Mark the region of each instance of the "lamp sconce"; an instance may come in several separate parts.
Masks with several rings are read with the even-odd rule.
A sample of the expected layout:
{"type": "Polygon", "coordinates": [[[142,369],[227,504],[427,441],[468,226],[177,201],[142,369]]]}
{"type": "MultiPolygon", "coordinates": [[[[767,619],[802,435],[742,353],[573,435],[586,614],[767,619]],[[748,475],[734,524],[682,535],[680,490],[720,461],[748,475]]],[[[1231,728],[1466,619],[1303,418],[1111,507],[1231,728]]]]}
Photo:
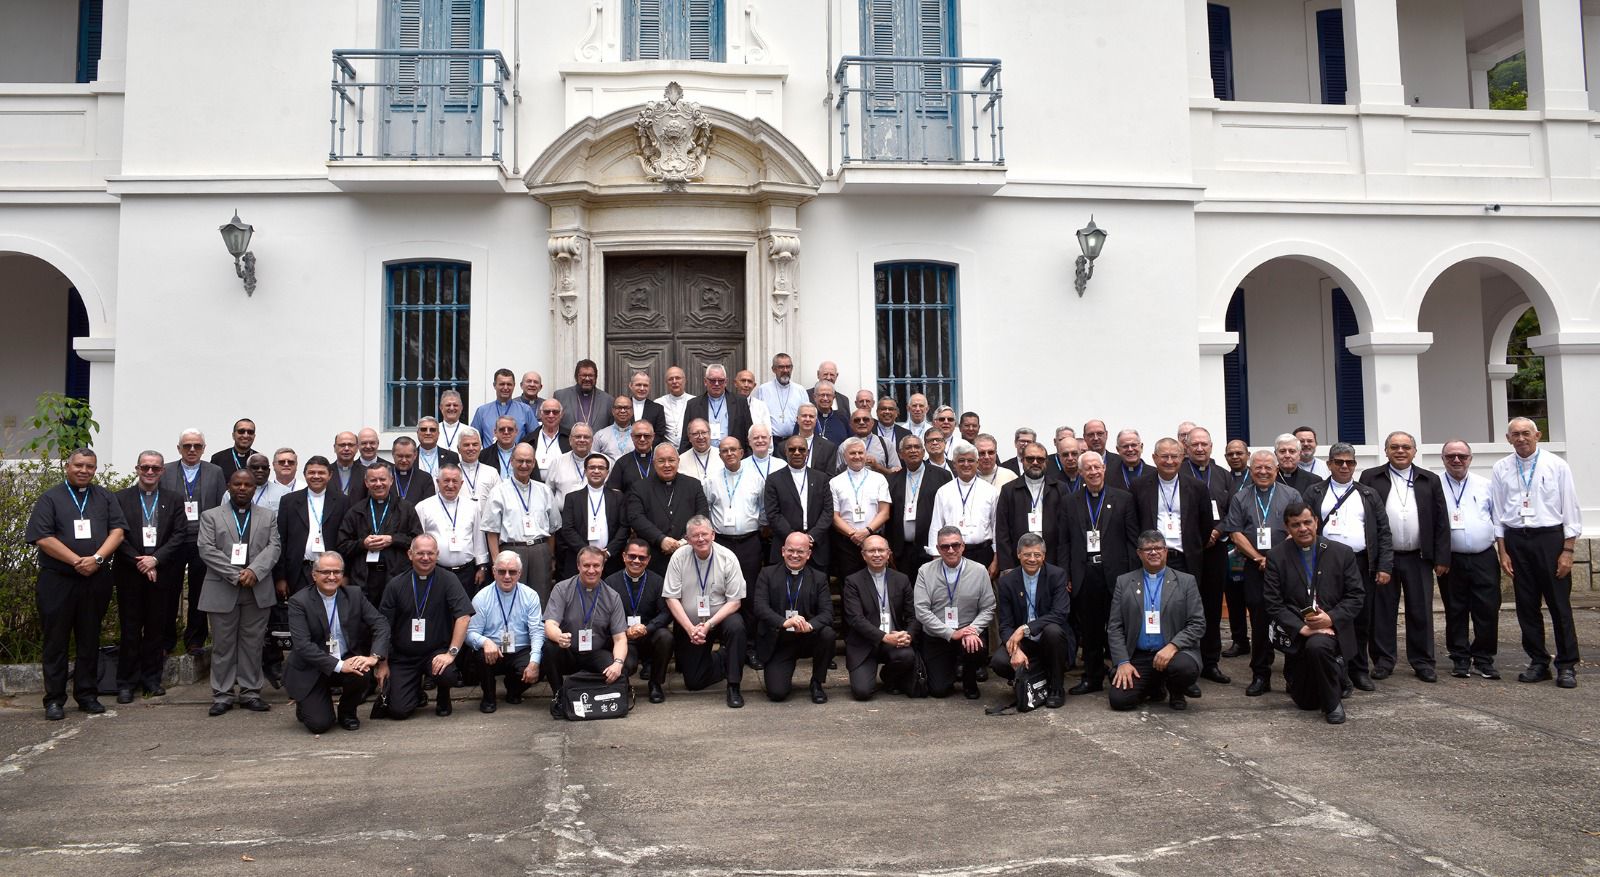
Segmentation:
{"type": "Polygon", "coordinates": [[[1094,262],[1099,257],[1108,233],[1097,226],[1091,213],[1091,218],[1087,226],[1077,231],[1076,235],[1082,254],[1077,259],[1075,265],[1075,288],[1081,299],[1085,291],[1089,280],[1093,275],[1094,262]]]}
{"type": "Polygon", "coordinates": [[[248,250],[253,233],[253,226],[242,222],[236,211],[230,223],[218,227],[230,255],[234,257],[237,276],[242,279],[247,296],[252,295],[256,287],[256,275],[255,271],[256,257],[248,250]]]}

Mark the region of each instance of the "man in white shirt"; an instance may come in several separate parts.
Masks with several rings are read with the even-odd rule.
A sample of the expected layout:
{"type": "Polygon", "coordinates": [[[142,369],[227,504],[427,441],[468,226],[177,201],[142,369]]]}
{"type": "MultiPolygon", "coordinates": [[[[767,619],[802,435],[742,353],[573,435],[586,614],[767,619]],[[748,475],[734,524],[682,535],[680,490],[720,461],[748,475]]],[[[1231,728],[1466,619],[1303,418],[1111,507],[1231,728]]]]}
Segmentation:
{"type": "Polygon", "coordinates": [[[977,477],[997,490],[1018,477],[1017,473],[998,465],[998,442],[992,435],[979,434],[973,443],[977,451],[977,477]]]}
{"type": "Polygon", "coordinates": [[[1445,642],[1452,665],[1452,677],[1469,679],[1474,673],[1488,680],[1501,678],[1494,664],[1497,648],[1499,611],[1502,603],[1499,568],[1495,551],[1495,520],[1490,481],[1469,471],[1474,454],[1466,441],[1452,439],[1442,447],[1446,509],[1450,527],[1451,557],[1448,573],[1438,576],[1438,584],[1445,606],[1445,642]],[[1469,643],[1469,622],[1472,629],[1469,643]]]}
{"type": "Polygon", "coordinates": [[[1300,453],[1297,467],[1320,478],[1325,479],[1330,475],[1329,467],[1316,457],[1318,442],[1316,432],[1310,426],[1299,426],[1292,433],[1299,443],[1300,453]]]}
{"type": "Polygon", "coordinates": [[[930,529],[936,539],[928,545],[929,555],[938,556],[937,535],[944,526],[958,527],[965,545],[963,555],[966,559],[987,568],[991,578],[996,574],[997,560],[993,546],[995,507],[998,500],[998,490],[978,477],[978,451],[972,444],[962,440],[956,440],[951,453],[955,477],[935,493],[930,529]]]}
{"type": "Polygon", "coordinates": [[[674,552],[665,572],[662,595],[677,626],[675,637],[676,663],[689,690],[700,690],[721,679],[727,682],[726,701],[731,709],[745,705],[740,688],[745,657],[747,630],[740,612],[747,588],[736,556],[728,549],[715,543],[713,527],[707,517],[697,514],[686,522],[686,539],[690,549],[674,552]],[[721,654],[713,658],[712,645],[721,642],[721,654]]]}
{"type": "Polygon", "coordinates": [[[769,411],[769,422],[757,419],[752,409],[753,423],[770,422],[773,435],[781,439],[794,434],[796,426],[795,421],[799,406],[808,401],[804,392],[791,384],[794,363],[787,353],[778,353],[773,358],[771,367],[774,379],[757,387],[752,396],[752,402],[759,399],[769,411]]]}
{"type": "Polygon", "coordinates": [[[305,488],[306,483],[298,474],[298,456],[293,448],[283,447],[276,450],[273,455],[273,476],[276,482],[283,487],[284,494],[305,488]]]}
{"type": "Polygon", "coordinates": [[[901,424],[909,433],[919,438],[934,424],[928,419],[929,409],[929,404],[925,395],[921,393],[915,393],[910,396],[907,406],[908,419],[901,424]]]}
{"type": "Polygon", "coordinates": [[[471,426],[463,426],[460,432],[457,443],[458,452],[461,460],[460,467],[463,477],[465,497],[481,504],[486,503],[488,498],[500,481],[499,474],[493,466],[482,464],[479,459],[481,448],[481,437],[471,426]]]}
{"type": "Polygon", "coordinates": [[[512,454],[512,477],[501,481],[490,497],[483,519],[489,553],[496,556],[506,548],[521,557],[525,581],[539,594],[542,602],[547,599],[552,582],[552,548],[549,537],[561,526],[559,509],[548,486],[533,479],[534,449],[529,443],[519,443],[512,454]]]}
{"type": "Polygon", "coordinates": [[[514,551],[503,551],[496,555],[492,573],[495,586],[480,589],[471,600],[475,610],[467,629],[466,642],[480,672],[482,695],[480,711],[491,714],[497,710],[495,676],[505,676],[506,702],[519,704],[526,690],[539,680],[541,659],[545,638],[542,602],[535,591],[519,581],[522,569],[520,557],[514,551]]]}
{"type": "Polygon", "coordinates": [[[457,445],[462,429],[468,427],[467,423],[461,419],[464,409],[460,393],[454,390],[445,390],[440,397],[439,435],[442,447],[459,452],[457,445]]]}
{"type": "Polygon", "coordinates": [[[482,504],[462,495],[464,480],[459,464],[444,463],[437,477],[437,493],[419,502],[415,509],[422,531],[434,537],[438,545],[438,565],[455,575],[469,596],[475,595],[485,582],[488,547],[480,522],[482,504]]]}
{"type": "Polygon", "coordinates": [[[254,452],[247,457],[246,466],[255,482],[256,488],[251,504],[277,512],[280,499],[291,491],[291,487],[284,485],[272,477],[272,464],[265,454],[254,452]]]}
{"type": "Polygon", "coordinates": [[[445,462],[459,462],[459,456],[450,448],[440,447],[439,442],[441,433],[438,421],[429,415],[419,419],[417,426],[417,467],[431,477],[436,478],[440,465],[445,462]]]}
{"type": "Polygon", "coordinates": [[[551,488],[557,507],[562,506],[568,494],[582,486],[585,480],[584,462],[594,450],[592,427],[586,422],[574,423],[568,439],[571,450],[553,459],[548,467],[541,467],[541,475],[546,485],[551,488]]]}
{"type": "Polygon", "coordinates": [[[828,482],[832,497],[832,538],[834,546],[831,555],[837,573],[842,579],[864,567],[862,547],[868,537],[882,534],[892,512],[892,502],[887,479],[880,473],[867,468],[867,454],[864,440],[852,436],[841,445],[840,450],[845,462],[845,469],[828,482]]]}
{"type": "MultiPolygon", "coordinates": [[[[720,462],[702,483],[717,544],[731,550],[738,559],[741,571],[747,584],[753,583],[761,568],[763,558],[761,532],[764,478],[744,466],[741,447],[737,438],[729,436],[723,439],[718,448],[720,462]]],[[[740,608],[748,631],[756,629],[751,601],[745,601],[740,608]]],[[[755,659],[754,637],[747,637],[746,663],[754,669],[762,669],[755,659]]]]}
{"type": "Polygon", "coordinates": [[[1515,452],[1494,464],[1490,495],[1494,504],[1496,541],[1501,568],[1513,578],[1515,603],[1523,644],[1531,663],[1518,677],[1518,681],[1532,683],[1551,679],[1550,662],[1540,610],[1541,601],[1549,610],[1555,647],[1556,682],[1560,688],[1575,688],[1579,652],[1570,602],[1571,571],[1575,541],[1582,533],[1581,513],[1569,464],[1561,458],[1543,452],[1537,447],[1542,434],[1531,420],[1518,417],[1508,423],[1507,438],[1515,452]]]}
{"type": "Polygon", "coordinates": [[[676,366],[668,367],[665,376],[665,382],[668,392],[654,400],[663,407],[665,422],[665,433],[667,441],[676,447],[681,443],[683,421],[685,406],[694,396],[685,392],[686,382],[686,375],[683,369],[676,366]]]}
{"type": "Polygon", "coordinates": [[[734,377],[734,385],[737,392],[746,399],[749,408],[752,423],[763,423],[772,424],[772,416],[769,408],[763,400],[755,394],[756,386],[756,379],[754,373],[747,369],[738,371],[734,377]]]}
{"type": "Polygon", "coordinates": [[[703,482],[715,472],[717,450],[711,444],[712,429],[706,420],[696,418],[687,423],[685,427],[690,446],[681,456],[681,469],[683,473],[703,482]]]}

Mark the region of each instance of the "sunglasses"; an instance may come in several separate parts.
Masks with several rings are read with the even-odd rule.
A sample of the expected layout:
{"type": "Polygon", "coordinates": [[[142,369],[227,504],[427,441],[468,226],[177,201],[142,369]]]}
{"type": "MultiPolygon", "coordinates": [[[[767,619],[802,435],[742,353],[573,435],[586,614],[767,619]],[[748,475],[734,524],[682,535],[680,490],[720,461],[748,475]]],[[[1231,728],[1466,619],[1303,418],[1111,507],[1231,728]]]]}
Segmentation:
{"type": "Polygon", "coordinates": [[[179,446],[181,450],[203,450],[204,446],[203,444],[195,443],[186,443],[179,446]]]}
{"type": "Polygon", "coordinates": [[[138,465],[137,470],[141,472],[162,472],[165,466],[159,465],[147,465],[138,465]]]}

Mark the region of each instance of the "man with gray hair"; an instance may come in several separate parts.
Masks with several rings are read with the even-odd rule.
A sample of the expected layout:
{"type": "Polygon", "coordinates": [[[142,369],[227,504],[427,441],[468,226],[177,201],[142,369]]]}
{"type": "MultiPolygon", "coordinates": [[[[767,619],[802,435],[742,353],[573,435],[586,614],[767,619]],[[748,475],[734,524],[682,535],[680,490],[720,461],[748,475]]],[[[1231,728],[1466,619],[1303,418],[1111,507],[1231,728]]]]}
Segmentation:
{"type": "Polygon", "coordinates": [[[1355,480],[1356,455],[1353,445],[1338,441],[1328,449],[1327,466],[1331,473],[1328,479],[1308,487],[1304,500],[1318,519],[1318,530],[1323,539],[1344,545],[1352,550],[1364,592],[1369,598],[1364,599],[1353,626],[1353,652],[1348,668],[1350,683],[1366,692],[1374,690],[1367,653],[1373,615],[1371,595],[1390,584],[1393,561],[1391,532],[1383,501],[1373,489],[1355,480]]]}
{"type": "Polygon", "coordinates": [[[1059,426],[1055,431],[1053,441],[1055,451],[1046,470],[1046,477],[1056,481],[1061,484],[1063,495],[1069,495],[1084,486],[1079,468],[1079,456],[1082,452],[1082,442],[1077,437],[1075,429],[1069,426],[1059,426]]]}
{"type": "MultiPolygon", "coordinates": [[[[967,560],[987,568],[991,576],[997,571],[997,561],[993,546],[995,511],[999,495],[998,490],[978,476],[978,449],[965,440],[957,440],[952,449],[955,477],[936,491],[930,529],[937,534],[947,526],[954,526],[961,535],[965,544],[963,555],[967,560]]],[[[930,555],[936,555],[937,543],[928,547],[930,555]]]]}
{"type": "Polygon", "coordinates": [[[1205,630],[1205,617],[1196,579],[1190,574],[1172,569],[1166,562],[1169,549],[1166,535],[1152,528],[1138,535],[1137,550],[1142,568],[1118,576],[1112,596],[1107,635],[1114,672],[1109,700],[1111,710],[1132,710],[1145,699],[1147,692],[1166,692],[1170,708],[1183,711],[1201,670],[1200,642],[1205,630]]]}
{"type": "Polygon", "coordinates": [[[1241,488],[1232,500],[1221,530],[1230,536],[1237,551],[1244,555],[1243,584],[1251,631],[1251,660],[1252,680],[1245,692],[1248,697],[1260,696],[1271,690],[1271,672],[1275,657],[1267,633],[1269,621],[1265,606],[1265,575],[1268,552],[1289,537],[1283,514],[1290,503],[1304,501],[1298,491],[1278,480],[1279,456],[1265,449],[1254,452],[1249,459],[1250,482],[1241,488]]]}
{"type": "MultiPolygon", "coordinates": [[[[177,581],[178,591],[186,579],[188,584],[188,605],[184,642],[190,654],[198,654],[203,651],[207,637],[207,616],[198,606],[205,573],[205,565],[200,559],[197,545],[200,514],[222,504],[227,477],[221,468],[203,459],[206,441],[201,430],[190,428],[180,432],[177,448],[179,455],[178,465],[167,465],[161,477],[160,486],[179,495],[183,504],[185,535],[175,561],[181,571],[177,581]]],[[[172,652],[176,644],[175,617],[168,625],[165,637],[166,651],[172,652]]]]}
{"type": "MultiPolygon", "coordinates": [[[[996,601],[988,572],[983,565],[963,557],[968,544],[961,528],[952,524],[940,527],[935,537],[936,560],[928,561],[917,574],[913,594],[914,611],[924,634],[920,641],[927,673],[929,696],[937,698],[948,697],[959,676],[967,700],[980,697],[976,672],[990,659],[985,637],[994,617],[996,601]]],[[[971,466],[975,469],[975,454],[971,466]]]]}
{"type": "Polygon", "coordinates": [[[1278,435],[1274,441],[1275,457],[1279,467],[1277,477],[1280,482],[1293,488],[1303,496],[1305,491],[1319,480],[1316,476],[1300,467],[1300,441],[1294,435],[1286,433],[1278,435]]]}
{"type": "Polygon", "coordinates": [[[470,424],[462,420],[464,404],[459,391],[451,389],[441,392],[439,399],[440,417],[438,421],[440,442],[443,448],[456,452],[461,430],[470,424]]]}
{"type": "MultiPolygon", "coordinates": [[[[1014,680],[1017,672],[1042,666],[1047,678],[1046,708],[1059,709],[1065,701],[1064,670],[1075,648],[1069,620],[1070,604],[1067,575],[1062,567],[1045,563],[1045,541],[1038,533],[1026,532],[1017,540],[1014,553],[1020,565],[1002,574],[996,585],[1000,647],[995,650],[989,663],[995,674],[1009,681],[1014,680]]],[[[1035,442],[1031,447],[1043,451],[1035,442]]]]}
{"type": "Polygon", "coordinates": [[[1377,587],[1371,597],[1373,626],[1369,646],[1374,680],[1388,677],[1397,662],[1397,613],[1403,592],[1405,605],[1407,658],[1418,678],[1427,683],[1437,682],[1433,625],[1434,574],[1448,574],[1451,559],[1450,522],[1446,509],[1443,486],[1436,474],[1412,464],[1418,447],[1415,438],[1404,431],[1394,431],[1385,438],[1385,450],[1389,465],[1366,470],[1359,479],[1381,498],[1389,521],[1394,553],[1393,584],[1377,587]]]}
{"type": "Polygon", "coordinates": [[[433,416],[422,416],[417,423],[417,467],[432,477],[436,478],[440,465],[447,462],[459,462],[459,455],[449,447],[440,447],[439,443],[441,435],[439,422],[433,416]]]}
{"type": "Polygon", "coordinates": [[[180,496],[158,485],[165,464],[161,453],[148,449],[137,456],[135,483],[115,494],[124,519],[130,525],[115,554],[114,573],[120,624],[117,682],[119,703],[132,703],[135,687],[142,686],[147,693],[157,695],[166,693],[161,683],[164,662],[162,653],[163,613],[171,614],[169,596],[181,571],[175,560],[185,532],[180,496]]]}
{"type": "Polygon", "coordinates": [[[1020,427],[1014,431],[1013,441],[1015,452],[1014,456],[998,464],[1002,468],[1006,469],[1019,476],[1022,474],[1021,462],[1024,451],[1028,445],[1037,441],[1037,432],[1030,427],[1020,427]]]}
{"type": "MultiPolygon", "coordinates": [[[[710,428],[710,445],[717,446],[723,437],[732,436],[738,438],[742,446],[748,446],[748,431],[753,421],[748,399],[739,393],[730,393],[727,369],[721,363],[707,366],[704,379],[705,395],[691,399],[684,407],[684,421],[686,425],[697,419],[705,421],[710,428]]],[[[689,446],[686,441],[679,450],[684,450],[689,446]]]]}
{"type": "Polygon", "coordinates": [[[478,669],[482,694],[479,711],[488,714],[497,710],[495,676],[505,676],[506,702],[519,704],[526,690],[538,681],[546,635],[540,598],[532,588],[520,582],[523,561],[515,551],[503,550],[495,556],[492,566],[493,587],[482,588],[472,599],[473,612],[466,631],[468,653],[478,669]]]}
{"type": "Polygon", "coordinates": [[[727,682],[726,701],[731,709],[745,705],[740,688],[745,657],[747,632],[740,610],[748,589],[736,556],[729,549],[715,543],[711,521],[703,514],[696,514],[685,523],[686,549],[673,552],[664,575],[661,595],[677,625],[676,639],[676,661],[688,690],[700,690],[721,679],[727,682]],[[720,641],[722,654],[713,659],[712,646],[720,641]]]}

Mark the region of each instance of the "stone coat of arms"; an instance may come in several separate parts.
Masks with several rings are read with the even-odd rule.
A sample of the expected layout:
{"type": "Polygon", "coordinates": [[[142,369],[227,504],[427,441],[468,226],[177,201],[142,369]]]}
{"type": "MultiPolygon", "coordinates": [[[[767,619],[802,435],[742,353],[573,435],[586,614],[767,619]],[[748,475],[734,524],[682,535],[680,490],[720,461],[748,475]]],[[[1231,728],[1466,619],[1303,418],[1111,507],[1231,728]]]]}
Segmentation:
{"type": "Polygon", "coordinates": [[[647,179],[666,184],[669,189],[681,189],[686,183],[701,179],[708,159],[713,137],[711,123],[697,103],[683,100],[683,91],[676,81],[667,84],[663,100],[647,102],[636,123],[639,142],[639,159],[647,179]]]}

